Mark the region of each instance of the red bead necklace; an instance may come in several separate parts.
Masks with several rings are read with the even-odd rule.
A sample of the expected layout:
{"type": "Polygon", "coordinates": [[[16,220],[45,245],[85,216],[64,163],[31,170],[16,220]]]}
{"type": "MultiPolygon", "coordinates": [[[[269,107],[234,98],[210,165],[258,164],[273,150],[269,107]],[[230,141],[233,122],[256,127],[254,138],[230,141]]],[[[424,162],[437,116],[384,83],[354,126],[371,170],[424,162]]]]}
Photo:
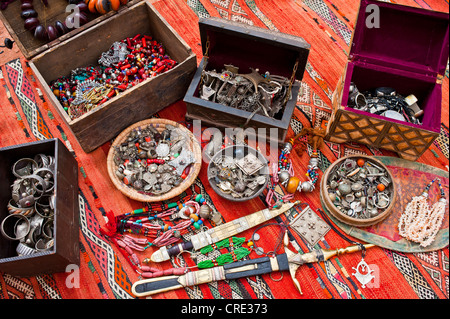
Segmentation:
{"type": "MultiPolygon", "coordinates": [[[[148,207],[141,208],[115,217],[111,211],[107,213],[108,221],[106,225],[100,229],[100,232],[108,238],[120,251],[127,259],[135,271],[139,273],[142,278],[151,278],[170,274],[180,275],[186,272],[188,268],[172,268],[162,271],[158,269],[141,264],[137,252],[143,252],[148,248],[152,246],[164,246],[172,244],[180,240],[182,235],[192,230],[191,226],[196,229],[200,228],[204,221],[203,217],[199,216],[199,211],[202,206],[207,205],[205,200],[201,194],[183,197],[178,202],[172,202],[167,204],[161,203],[148,203],[148,207]],[[164,221],[168,219],[172,221],[172,226],[165,224],[161,226],[150,222],[157,219],[164,221]],[[187,219],[177,224],[173,223],[173,219],[183,218],[181,214],[187,219]],[[151,243],[148,238],[155,238],[151,243]],[[132,234],[140,237],[131,236],[132,234]]],[[[147,263],[149,259],[144,259],[143,264],[147,263]]]]}
{"type": "MultiPolygon", "coordinates": [[[[129,53],[123,60],[108,66],[100,65],[102,66],[79,68],[72,71],[70,76],[65,76],[53,81],[50,85],[54,93],[71,119],[75,119],[96,107],[106,102],[122,92],[138,84],[147,79],[152,78],[175,67],[178,64],[166,54],[162,43],[156,41],[151,36],[138,34],[138,35],[124,39],[120,43],[126,45],[126,48],[129,53]],[[89,98],[81,103],[72,103],[76,97],[76,92],[79,85],[83,85],[87,80],[94,81],[102,87],[95,90],[100,92],[94,95],[96,99],[89,98]]],[[[103,53],[113,52],[114,43],[109,51],[103,53]]]]}

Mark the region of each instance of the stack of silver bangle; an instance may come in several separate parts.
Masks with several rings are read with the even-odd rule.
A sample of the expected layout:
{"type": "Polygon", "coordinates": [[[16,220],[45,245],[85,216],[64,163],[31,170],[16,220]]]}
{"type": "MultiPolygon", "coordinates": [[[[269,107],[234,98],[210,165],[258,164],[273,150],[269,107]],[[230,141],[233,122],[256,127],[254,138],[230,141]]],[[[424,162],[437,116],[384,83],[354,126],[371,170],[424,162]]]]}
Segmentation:
{"type": "Polygon", "coordinates": [[[27,255],[42,251],[48,251],[52,249],[54,245],[53,231],[54,225],[55,194],[54,192],[55,182],[54,178],[55,166],[55,157],[39,154],[32,158],[23,158],[14,163],[12,169],[12,173],[16,178],[11,186],[11,198],[7,204],[8,214],[1,222],[0,227],[0,232],[5,238],[10,240],[19,241],[16,251],[18,255],[27,255]]]}

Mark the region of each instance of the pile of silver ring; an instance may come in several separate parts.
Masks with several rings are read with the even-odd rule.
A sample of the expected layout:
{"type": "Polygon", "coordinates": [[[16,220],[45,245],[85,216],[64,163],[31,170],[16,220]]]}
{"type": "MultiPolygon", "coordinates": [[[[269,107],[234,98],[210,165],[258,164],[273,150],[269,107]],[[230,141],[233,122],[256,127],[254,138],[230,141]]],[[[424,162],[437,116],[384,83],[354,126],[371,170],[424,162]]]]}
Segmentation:
{"type": "Polygon", "coordinates": [[[202,74],[203,84],[200,89],[200,98],[227,106],[243,110],[252,113],[251,118],[257,114],[273,118],[284,108],[286,101],[291,98],[289,87],[289,79],[282,76],[272,75],[268,72],[260,74],[258,69],[250,69],[252,73],[244,74],[240,74],[238,68],[232,65],[225,65],[223,70],[219,73],[214,70],[210,71],[204,70],[202,74]]]}
{"type": "Polygon", "coordinates": [[[388,208],[391,202],[393,196],[390,186],[392,182],[385,168],[376,165],[373,161],[365,160],[363,165],[359,166],[355,160],[348,158],[342,164],[336,167],[330,172],[327,183],[328,196],[336,208],[350,217],[358,219],[367,219],[375,217],[388,208]],[[376,187],[380,184],[384,186],[381,191],[376,187]]]}
{"type": "Polygon", "coordinates": [[[19,241],[16,251],[18,255],[28,255],[43,251],[48,251],[52,249],[54,245],[54,222],[55,196],[54,190],[55,184],[54,176],[55,168],[55,157],[39,154],[32,158],[23,158],[14,163],[12,168],[12,172],[16,178],[11,187],[11,198],[8,203],[7,207],[9,215],[4,218],[0,226],[0,232],[6,239],[19,241]],[[9,225],[13,225],[12,230],[12,234],[9,225]]]}

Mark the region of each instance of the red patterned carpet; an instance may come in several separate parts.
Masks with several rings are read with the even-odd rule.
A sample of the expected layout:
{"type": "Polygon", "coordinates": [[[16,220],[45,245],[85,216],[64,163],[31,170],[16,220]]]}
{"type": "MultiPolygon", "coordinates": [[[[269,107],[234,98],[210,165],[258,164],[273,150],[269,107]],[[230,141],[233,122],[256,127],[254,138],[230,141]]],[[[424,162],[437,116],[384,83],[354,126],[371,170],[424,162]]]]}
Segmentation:
{"type": "MultiPolygon", "coordinates": [[[[46,96],[40,94],[40,85],[15,46],[12,52],[2,48],[5,52],[0,57],[0,147],[51,138],[60,138],[72,152],[79,164],[80,250],[80,288],[70,288],[66,285],[67,273],[60,273],[21,278],[0,272],[0,299],[26,298],[31,299],[95,299],[134,298],[130,287],[139,277],[123,254],[98,231],[105,223],[106,212],[111,211],[117,215],[142,207],[142,204],[128,199],[114,187],[107,173],[106,158],[111,143],[106,144],[89,154],[85,153],[46,96]]],[[[328,122],[331,112],[331,96],[344,69],[359,4],[359,0],[284,0],[280,1],[258,0],[148,0],[190,46],[200,61],[202,54],[197,21],[199,17],[219,17],[303,37],[312,47],[288,136],[292,137],[304,127],[324,127],[328,122]]],[[[361,258],[360,254],[344,255],[326,262],[301,267],[296,274],[304,294],[299,294],[287,273],[281,277],[279,273],[213,283],[156,295],[155,299],[330,299],[449,299],[449,251],[448,246],[443,249],[424,253],[405,253],[378,247],[368,250],[364,260],[376,270],[376,281],[363,289],[352,273],[361,258]]],[[[245,204],[232,204],[219,198],[210,187],[204,166],[195,184],[188,192],[203,193],[209,204],[221,213],[226,222],[266,207],[260,197],[245,204]]],[[[441,135],[417,161],[448,172],[449,124],[448,116],[449,80],[448,71],[444,76],[441,135]]],[[[328,142],[320,149],[321,176],[326,168],[337,159],[347,155],[358,154],[397,156],[393,153],[356,144],[336,144],[328,142]]],[[[392,2],[445,12],[449,11],[449,0],[397,0],[392,2]]],[[[159,117],[184,122],[186,105],[181,100],[158,113],[159,117]]],[[[344,247],[349,244],[332,230],[317,244],[322,248],[344,247]]],[[[261,239],[257,244],[270,250],[278,235],[277,227],[266,227],[260,231],[261,239]]],[[[318,188],[311,194],[295,196],[308,204],[315,210],[321,207],[318,188]]],[[[303,155],[293,154],[294,170],[299,173],[306,170],[309,157],[306,151],[303,155]]],[[[295,247],[304,253],[310,248],[297,234],[293,234],[295,247]]],[[[176,266],[172,261],[151,266],[164,269],[176,266]]],[[[1,42],[8,32],[0,26],[1,42]]],[[[151,248],[139,257],[148,257],[155,249],[151,248]]],[[[193,265],[188,255],[183,255],[183,262],[193,265]]],[[[251,230],[241,235],[251,237],[251,230]]],[[[252,253],[249,258],[260,257],[252,253]]],[[[447,199],[448,195],[448,176],[447,172],[447,199]]]]}

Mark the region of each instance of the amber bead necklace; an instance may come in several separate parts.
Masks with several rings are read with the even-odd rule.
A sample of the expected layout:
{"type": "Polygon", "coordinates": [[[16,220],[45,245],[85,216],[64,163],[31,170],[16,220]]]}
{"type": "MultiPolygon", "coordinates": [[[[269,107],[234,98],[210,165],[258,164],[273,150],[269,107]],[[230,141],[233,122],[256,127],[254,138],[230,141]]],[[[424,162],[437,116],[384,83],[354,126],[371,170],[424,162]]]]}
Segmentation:
{"type": "Polygon", "coordinates": [[[289,139],[285,144],[278,159],[278,165],[273,164],[272,169],[271,185],[266,196],[266,203],[271,207],[277,207],[292,198],[296,191],[303,192],[310,192],[314,191],[317,182],[319,178],[318,168],[319,162],[319,154],[318,149],[323,144],[324,130],[319,128],[314,129],[304,128],[301,132],[294,137],[289,139]],[[306,147],[297,139],[308,134],[308,142],[313,148],[312,154],[308,164],[308,168],[306,174],[307,180],[302,183],[298,177],[294,176],[294,171],[291,163],[290,156],[291,152],[297,144],[302,144],[302,151],[306,147]],[[281,196],[276,194],[275,188],[278,183],[285,187],[288,194],[281,196]]]}

